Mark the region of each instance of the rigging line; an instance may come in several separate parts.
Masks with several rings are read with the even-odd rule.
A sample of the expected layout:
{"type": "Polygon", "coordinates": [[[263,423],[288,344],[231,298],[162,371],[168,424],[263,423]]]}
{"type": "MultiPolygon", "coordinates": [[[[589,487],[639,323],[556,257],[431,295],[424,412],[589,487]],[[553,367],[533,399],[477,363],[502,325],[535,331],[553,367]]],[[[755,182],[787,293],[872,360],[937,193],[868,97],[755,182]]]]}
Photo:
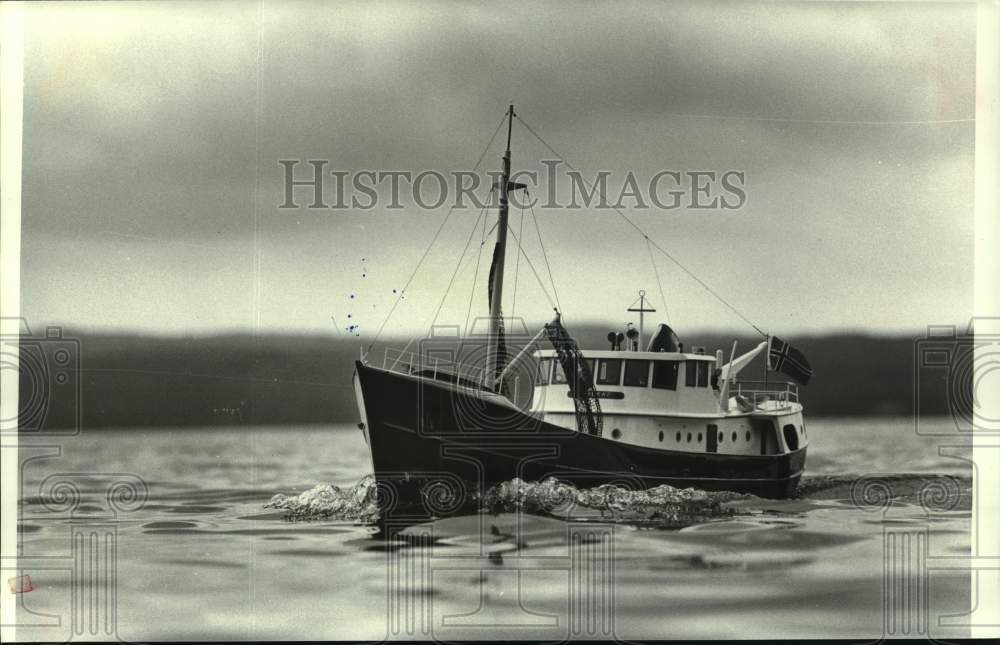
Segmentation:
{"type": "Polygon", "coordinates": [[[656,280],[658,287],[664,314],[664,317],[669,325],[670,322],[667,305],[661,281],[653,254],[651,245],[647,237],[646,242],[647,248],[656,280]]]}
{"type": "MultiPolygon", "coordinates": [[[[512,303],[510,316],[513,318],[515,314],[516,306],[516,296],[517,292],[520,256],[518,253],[516,257],[514,282],[512,298],[512,303]]],[[[520,211],[519,230],[519,237],[523,231],[524,215],[524,209],[522,204],[520,211]]]]}
{"type": "Polygon", "coordinates": [[[519,249],[524,256],[525,259],[532,271],[538,283],[550,305],[558,309],[558,304],[549,296],[548,292],[545,288],[544,284],[530,259],[522,247],[520,239],[509,230],[508,232],[514,237],[519,249]]]}
{"type": "MultiPolygon", "coordinates": [[[[642,233],[646,240],[687,274],[712,295],[745,322],[752,327],[762,336],[766,337],[768,334],[762,330],[743,314],[713,289],[689,270],[668,252],[644,233],[642,233]]],[[[642,232],[641,229],[629,220],[628,220],[638,231],[642,232]]]]}
{"type": "Polygon", "coordinates": [[[369,353],[378,340],[385,326],[396,309],[423,263],[447,222],[455,208],[454,204],[450,207],[446,216],[441,223],[410,276],[384,319],[368,348],[369,353]]]}
{"type": "Polygon", "coordinates": [[[455,268],[431,322],[430,328],[432,331],[448,295],[457,276],[475,233],[479,227],[479,223],[486,211],[485,204],[470,231],[467,241],[457,262],[455,268]]]}
{"type": "Polygon", "coordinates": [[[481,164],[493,141],[508,117],[507,112],[505,111],[493,133],[488,143],[484,148],[472,171],[475,172],[481,164]]]}
{"type": "MultiPolygon", "coordinates": [[[[651,245],[662,253],[701,286],[745,322],[763,336],[768,335],[708,285],[694,274],[662,247],[648,236],[645,231],[629,218],[619,209],[612,204],[611,208],[646,239],[651,245]]],[[[594,190],[593,184],[587,180],[583,176],[564,156],[559,153],[515,113],[515,118],[537,139],[551,152],[558,157],[572,170],[578,174],[590,190],[594,190]]]]}
{"type": "MultiPolygon", "coordinates": [[[[471,315],[471,310],[474,299],[477,283],[478,285],[478,273],[482,252],[488,238],[498,226],[499,222],[495,222],[488,232],[486,229],[486,218],[483,218],[483,230],[477,258],[476,270],[472,285],[467,312],[464,329],[468,329],[468,322],[471,315]]],[[[491,196],[493,191],[491,190],[491,196]]]]}
{"type": "MultiPolygon", "coordinates": [[[[486,218],[483,218],[483,222],[481,240],[478,251],[475,271],[470,294],[466,317],[463,329],[466,336],[471,335],[469,328],[469,322],[471,315],[472,305],[475,297],[476,289],[478,282],[478,274],[482,256],[482,251],[485,244],[486,234],[486,218]]],[[[490,196],[492,198],[493,192],[491,189],[490,196]]]]}
{"type": "Polygon", "coordinates": [[[554,295],[556,300],[556,304],[560,312],[562,311],[561,303],[559,301],[558,294],[549,262],[535,214],[534,212],[533,205],[529,201],[529,205],[536,232],[540,245],[554,295]]]}
{"type": "MultiPolygon", "coordinates": [[[[434,235],[407,281],[380,326],[374,338],[368,346],[369,353],[380,337],[387,323],[403,298],[407,290],[454,211],[457,205],[453,203],[434,235]]],[[[475,173],[493,142],[497,134],[500,130],[507,116],[506,114],[501,119],[489,140],[482,151],[476,164],[471,172],[475,173]]]]}

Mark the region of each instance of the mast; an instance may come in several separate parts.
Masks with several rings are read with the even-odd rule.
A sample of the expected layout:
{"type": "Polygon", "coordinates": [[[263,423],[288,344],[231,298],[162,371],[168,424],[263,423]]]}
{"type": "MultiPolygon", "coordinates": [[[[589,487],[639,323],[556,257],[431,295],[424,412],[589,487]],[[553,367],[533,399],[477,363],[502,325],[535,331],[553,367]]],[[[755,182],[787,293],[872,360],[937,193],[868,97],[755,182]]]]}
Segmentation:
{"type": "Polygon", "coordinates": [[[498,369],[500,335],[502,326],[502,316],[501,307],[503,291],[504,269],[509,207],[508,200],[511,160],[510,144],[511,140],[512,120],[515,114],[512,103],[508,110],[508,128],[506,149],[503,158],[498,221],[495,264],[493,270],[493,282],[491,289],[490,313],[485,386],[490,389],[495,389],[498,369]]]}

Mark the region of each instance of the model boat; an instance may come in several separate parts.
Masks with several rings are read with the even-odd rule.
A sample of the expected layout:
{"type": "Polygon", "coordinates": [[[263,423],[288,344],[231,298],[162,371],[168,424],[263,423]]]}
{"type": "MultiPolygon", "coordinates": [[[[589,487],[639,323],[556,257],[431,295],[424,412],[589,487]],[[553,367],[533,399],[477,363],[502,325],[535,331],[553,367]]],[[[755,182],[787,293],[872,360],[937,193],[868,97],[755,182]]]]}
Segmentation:
{"type": "MultiPolygon", "coordinates": [[[[564,326],[559,312],[511,358],[502,308],[510,192],[524,187],[511,182],[511,131],[515,115],[512,105],[506,115],[507,143],[498,190],[499,203],[493,261],[490,272],[488,325],[485,333],[462,339],[484,347],[475,364],[456,353],[454,341],[429,337],[417,351],[385,350],[377,361],[371,352],[356,362],[354,385],[360,421],[387,516],[405,520],[448,515],[469,507],[490,487],[511,480],[540,481],[553,477],[581,488],[613,483],[630,488],[649,488],[661,485],[742,492],[775,499],[793,495],[805,467],[808,439],[797,385],[808,383],[812,370],[802,353],[767,333],[751,350],[736,356],[736,344],[708,355],[702,347],[685,347],[673,329],[662,323],[645,339],[645,315],[655,312],[641,291],[637,302],[638,328],[608,333],[608,347],[582,350],[564,326]],[[744,380],[739,375],[759,355],[768,369],[792,376],[799,383],[769,378],[760,382],[744,380]],[[523,375],[525,362],[532,365],[529,404],[511,390],[511,379],[516,367],[523,375]]],[[[517,393],[526,392],[518,375],[517,393]]]]}

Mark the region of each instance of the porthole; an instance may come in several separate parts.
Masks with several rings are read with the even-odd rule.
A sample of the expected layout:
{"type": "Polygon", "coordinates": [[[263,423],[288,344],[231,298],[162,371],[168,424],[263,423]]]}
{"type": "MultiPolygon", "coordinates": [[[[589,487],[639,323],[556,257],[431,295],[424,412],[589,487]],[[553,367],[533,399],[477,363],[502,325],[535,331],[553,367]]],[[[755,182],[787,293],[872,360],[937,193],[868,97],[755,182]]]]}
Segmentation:
{"type": "Polygon", "coordinates": [[[731,441],[735,443],[737,439],[737,434],[734,430],[731,435],[731,441]]]}
{"type": "Polygon", "coordinates": [[[614,428],[611,433],[613,439],[618,439],[620,438],[622,433],[621,433],[620,429],[616,428],[614,428]]]}
{"type": "Polygon", "coordinates": [[[687,442],[691,442],[692,438],[692,436],[690,432],[688,434],[687,432],[686,438],[687,442]]]}
{"type": "Polygon", "coordinates": [[[677,432],[675,438],[678,443],[681,441],[681,433],[679,432],[677,432]]]}
{"type": "Polygon", "coordinates": [[[697,438],[697,440],[699,443],[702,442],[702,433],[698,433],[697,438]]]}
{"type": "Polygon", "coordinates": [[[751,432],[748,430],[745,435],[747,441],[749,442],[751,439],[751,432]]]}
{"type": "Polygon", "coordinates": [[[724,440],[724,433],[720,431],[718,437],[719,444],[720,442],[721,444],[724,440]]]}
{"type": "Polygon", "coordinates": [[[662,442],[664,439],[664,435],[663,431],[660,431],[658,437],[660,442],[662,442]]]}

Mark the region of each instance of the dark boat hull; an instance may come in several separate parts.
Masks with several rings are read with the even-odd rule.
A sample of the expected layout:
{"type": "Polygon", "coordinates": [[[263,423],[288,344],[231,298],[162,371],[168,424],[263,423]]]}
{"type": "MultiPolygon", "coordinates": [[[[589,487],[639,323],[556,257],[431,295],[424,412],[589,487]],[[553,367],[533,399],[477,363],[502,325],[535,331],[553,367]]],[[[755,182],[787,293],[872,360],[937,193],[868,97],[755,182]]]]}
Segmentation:
{"type": "Polygon", "coordinates": [[[635,446],[546,423],[463,388],[358,364],[357,371],[367,419],[366,433],[385,514],[402,519],[449,515],[477,504],[478,496],[490,487],[516,477],[526,481],[540,481],[552,476],[581,488],[613,483],[629,488],[644,489],[662,485],[742,492],[770,498],[784,498],[793,495],[804,467],[806,448],[780,455],[732,455],[661,450],[635,446]]]}

